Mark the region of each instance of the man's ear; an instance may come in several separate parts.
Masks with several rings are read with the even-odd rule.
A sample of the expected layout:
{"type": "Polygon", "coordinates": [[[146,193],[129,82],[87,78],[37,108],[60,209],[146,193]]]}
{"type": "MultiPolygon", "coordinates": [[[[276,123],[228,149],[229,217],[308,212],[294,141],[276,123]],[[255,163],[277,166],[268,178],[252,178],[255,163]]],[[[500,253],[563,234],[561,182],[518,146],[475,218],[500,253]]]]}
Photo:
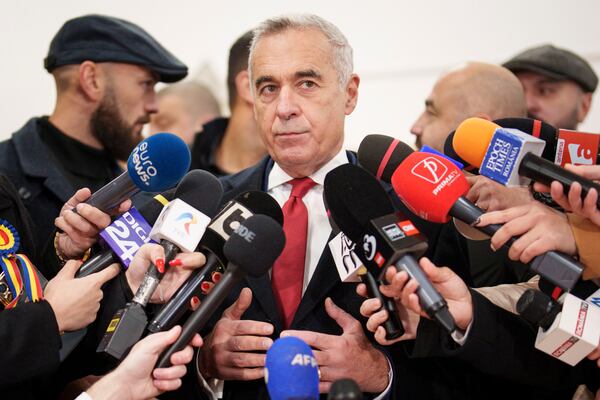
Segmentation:
{"type": "Polygon", "coordinates": [[[98,102],[102,97],[104,93],[104,86],[103,82],[104,78],[104,73],[99,66],[99,65],[91,61],[85,61],[79,65],[78,76],[80,90],[88,99],[94,102],[98,102]]]}
{"type": "Polygon", "coordinates": [[[577,110],[577,118],[579,123],[583,122],[585,119],[591,108],[592,99],[592,95],[594,95],[590,92],[586,92],[588,93],[583,93],[580,99],[577,110]]]}
{"type": "Polygon", "coordinates": [[[358,98],[358,89],[360,82],[360,77],[356,74],[352,74],[347,84],[345,91],[346,91],[346,95],[345,114],[350,115],[356,107],[358,98]]]}
{"type": "Polygon", "coordinates": [[[243,70],[238,73],[235,78],[235,83],[237,92],[240,99],[252,106],[254,102],[251,92],[250,87],[249,75],[247,70],[243,70]]]}

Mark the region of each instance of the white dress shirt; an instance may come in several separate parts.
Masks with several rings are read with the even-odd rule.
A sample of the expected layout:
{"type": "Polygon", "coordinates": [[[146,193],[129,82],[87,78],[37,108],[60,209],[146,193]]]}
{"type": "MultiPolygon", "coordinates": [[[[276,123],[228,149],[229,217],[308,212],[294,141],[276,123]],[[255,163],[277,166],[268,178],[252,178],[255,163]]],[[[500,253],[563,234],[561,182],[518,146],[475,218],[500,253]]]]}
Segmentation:
{"type": "MultiPolygon", "coordinates": [[[[341,150],[338,154],[320,169],[309,176],[316,184],[307,193],[302,199],[308,211],[308,222],[307,243],[304,276],[302,293],[304,293],[316,268],[322,253],[327,245],[331,230],[323,199],[323,188],[325,176],[332,170],[340,165],[347,164],[349,161],[345,150],[341,150]]],[[[285,172],[275,163],[268,177],[267,193],[271,195],[278,203],[282,207],[289,198],[291,193],[292,185],[288,182],[294,179],[285,172]]]]}

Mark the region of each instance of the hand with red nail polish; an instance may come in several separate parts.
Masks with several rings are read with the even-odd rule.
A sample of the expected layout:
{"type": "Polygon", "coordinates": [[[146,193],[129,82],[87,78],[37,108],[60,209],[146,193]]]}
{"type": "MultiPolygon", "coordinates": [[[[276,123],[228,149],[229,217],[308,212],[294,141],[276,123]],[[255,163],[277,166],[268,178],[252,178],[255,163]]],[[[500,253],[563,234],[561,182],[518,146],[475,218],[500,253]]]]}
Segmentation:
{"type": "Polygon", "coordinates": [[[169,262],[169,266],[179,268],[165,268],[165,258],[164,249],[159,244],[149,243],[144,245],[138,250],[125,274],[131,290],[135,293],[139,287],[152,261],[159,271],[164,272],[164,275],[159,286],[150,299],[150,303],[161,303],[169,300],[175,292],[189,276],[194,269],[204,266],[206,260],[203,254],[198,252],[177,254],[175,259],[169,262]]]}
{"type": "Polygon", "coordinates": [[[175,258],[177,259],[174,259],[169,262],[169,266],[172,267],[178,267],[183,265],[183,263],[180,258],[175,258]]]}

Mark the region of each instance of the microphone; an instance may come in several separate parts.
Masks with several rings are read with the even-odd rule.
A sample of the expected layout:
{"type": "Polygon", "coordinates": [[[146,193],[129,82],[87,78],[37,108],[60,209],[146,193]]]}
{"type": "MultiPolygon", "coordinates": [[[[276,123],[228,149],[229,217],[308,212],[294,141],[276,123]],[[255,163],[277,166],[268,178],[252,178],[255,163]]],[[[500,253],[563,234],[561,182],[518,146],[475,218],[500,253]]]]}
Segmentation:
{"type": "Polygon", "coordinates": [[[363,282],[367,289],[367,295],[371,298],[377,298],[380,302],[382,306],[388,313],[388,318],[384,323],[384,327],[386,334],[386,339],[392,340],[401,336],[406,332],[400,320],[394,300],[383,295],[380,291],[378,282],[371,272],[366,269],[360,259],[355,252],[356,247],[355,243],[351,240],[342,232],[333,219],[326,200],[324,198],[325,208],[326,208],[333,234],[337,233],[328,244],[341,281],[344,282],[363,282]]]}
{"type": "Polygon", "coordinates": [[[230,292],[247,274],[257,277],[267,272],[282,251],[285,244],[285,237],[281,225],[268,216],[258,214],[250,217],[236,228],[224,245],[223,251],[229,262],[228,266],[222,278],[208,294],[205,299],[196,310],[192,313],[183,326],[181,334],[174,344],[169,347],[160,357],[156,366],[158,368],[166,367],[171,365],[170,359],[171,355],[185,347],[190,341],[196,332],[201,331],[210,318],[217,310],[230,292]]]}
{"type": "MultiPolygon", "coordinates": [[[[514,158],[514,163],[504,169],[503,164],[507,165],[512,161],[499,161],[500,155],[494,156],[492,147],[500,148],[502,139],[494,141],[497,136],[502,134],[502,130],[497,128],[495,124],[489,121],[477,118],[471,118],[464,121],[458,129],[454,141],[457,152],[470,155],[473,162],[479,155],[478,145],[472,145],[476,142],[475,137],[481,140],[491,134],[493,139],[481,164],[480,173],[502,184],[507,184],[506,176],[510,175],[510,180],[515,176],[520,175],[548,185],[555,180],[559,181],[563,186],[564,193],[568,194],[571,184],[578,181],[582,187],[581,198],[584,199],[590,189],[595,188],[600,194],[600,186],[592,181],[566,170],[539,156],[539,154],[525,152],[525,148],[518,150],[519,156],[514,158]],[[500,169],[504,170],[501,174],[495,173],[500,169]]],[[[600,197],[597,202],[597,206],[600,206],[600,197]]]]}
{"type": "Polygon", "coordinates": [[[134,207],[132,207],[100,232],[100,236],[108,247],[94,255],[82,264],[75,276],[79,278],[84,277],[104,269],[114,263],[119,263],[127,268],[134,256],[142,245],[150,240],[149,234],[152,226],[155,222],[163,208],[173,197],[173,192],[164,192],[164,193],[153,197],[153,199],[141,207],[139,211],[134,207]]]}
{"type": "Polygon", "coordinates": [[[327,400],[363,400],[363,396],[357,383],[351,379],[347,378],[336,380],[331,386],[330,390],[327,400]]]}
{"type": "Polygon", "coordinates": [[[555,301],[545,294],[530,288],[522,295],[517,304],[517,312],[529,322],[539,327],[535,344],[536,348],[572,366],[576,364],[596,349],[600,340],[600,307],[594,305],[568,293],[560,301],[555,301]]]}
{"type": "Polygon", "coordinates": [[[159,133],[145,139],[136,146],[128,158],[126,171],[94,193],[86,202],[104,212],[108,212],[116,207],[126,199],[141,191],[152,192],[161,192],[176,185],[189,169],[191,157],[188,146],[176,135],[169,133],[159,133]]]}
{"type": "MultiPolygon", "coordinates": [[[[449,161],[431,154],[414,152],[409,146],[393,138],[381,135],[368,135],[361,144],[358,153],[359,162],[370,171],[381,171],[381,179],[385,181],[389,179],[401,200],[417,215],[431,222],[440,223],[448,222],[451,216],[468,224],[472,225],[484,212],[464,197],[470,188],[463,174],[449,161]]],[[[531,269],[548,280],[566,290],[571,289],[579,279],[584,267],[568,255],[559,252],[551,251],[535,258],[530,265],[531,269]]],[[[491,236],[500,229],[501,225],[495,224],[475,228],[491,236]]],[[[513,237],[504,246],[508,248],[518,239],[513,237]]]]}
{"type": "MultiPolygon", "coordinates": [[[[549,161],[530,153],[525,155],[519,166],[518,173],[540,183],[550,186],[553,181],[559,181],[562,185],[564,194],[568,195],[571,186],[574,182],[578,182],[582,188],[580,196],[583,201],[591,189],[596,189],[597,193],[600,195],[600,185],[590,180],[563,168],[549,161]]],[[[600,196],[599,196],[596,203],[598,209],[600,207],[600,196]]]]}
{"type": "Polygon", "coordinates": [[[177,187],[173,200],[163,209],[150,233],[152,240],[159,241],[165,252],[164,264],[160,269],[152,262],[132,301],[114,315],[96,352],[104,352],[120,360],[124,355],[141,337],[147,324],[147,317],[144,309],[165,273],[164,269],[179,251],[190,252],[195,250],[210,220],[210,216],[214,215],[222,196],[222,187],[218,179],[208,172],[201,170],[193,170],[186,175],[177,187]]]}
{"type": "Polygon", "coordinates": [[[455,133],[453,140],[454,149],[464,159],[472,165],[479,166],[479,173],[506,186],[526,186],[530,181],[521,177],[518,172],[518,167],[525,154],[530,153],[541,155],[545,146],[545,141],[512,128],[503,128],[493,122],[478,118],[468,118],[460,124],[455,133]]]}
{"type": "Polygon", "coordinates": [[[161,308],[148,325],[148,330],[152,333],[169,330],[181,319],[188,309],[190,299],[196,295],[201,301],[221,278],[224,271],[224,267],[228,261],[223,252],[223,247],[226,241],[238,226],[251,216],[257,214],[268,215],[281,225],[283,224],[283,215],[280,207],[274,199],[266,193],[258,191],[248,191],[239,195],[228,203],[224,207],[212,220],[200,242],[199,248],[207,257],[207,261],[204,267],[193,271],[191,275],[168,302],[161,308]]]}
{"type": "Polygon", "coordinates": [[[559,129],[556,141],[556,151],[554,161],[558,165],[563,166],[568,163],[575,165],[593,165],[597,163],[598,159],[600,135],[595,133],[589,133],[579,132],[563,129],[559,129]]]}
{"type": "Polygon", "coordinates": [[[297,337],[290,336],[276,339],[266,353],[265,372],[265,381],[270,399],[275,400],[319,400],[319,375],[317,362],[310,347],[303,341],[297,337]]]}
{"type": "Polygon", "coordinates": [[[546,144],[541,155],[544,158],[551,161],[555,159],[555,154],[557,138],[557,129],[553,126],[540,120],[528,118],[503,118],[492,121],[501,127],[515,129],[527,134],[543,140],[546,144]]]}
{"type": "Polygon", "coordinates": [[[448,309],[445,299],[438,293],[419,266],[415,258],[421,256],[427,248],[427,242],[410,221],[401,214],[395,211],[390,199],[380,183],[362,168],[347,163],[334,169],[327,174],[324,184],[324,196],[327,202],[331,216],[339,228],[355,243],[362,244],[362,249],[357,254],[367,269],[380,281],[383,273],[389,265],[394,265],[398,271],[403,270],[420,284],[416,293],[423,308],[428,315],[439,323],[450,333],[456,329],[454,320],[448,309]]]}

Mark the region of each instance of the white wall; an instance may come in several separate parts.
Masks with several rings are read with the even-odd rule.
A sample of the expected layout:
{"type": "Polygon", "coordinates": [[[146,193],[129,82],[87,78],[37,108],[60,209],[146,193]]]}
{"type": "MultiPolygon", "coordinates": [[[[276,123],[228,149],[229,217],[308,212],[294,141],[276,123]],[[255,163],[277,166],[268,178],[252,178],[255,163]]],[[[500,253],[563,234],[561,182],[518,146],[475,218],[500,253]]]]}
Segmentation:
{"type": "MultiPolygon", "coordinates": [[[[355,149],[363,136],[370,133],[386,133],[412,143],[409,128],[423,108],[423,101],[440,73],[448,67],[467,60],[500,62],[524,48],[546,42],[569,48],[591,60],[596,71],[600,71],[600,26],[597,22],[600,6],[598,0],[519,0],[384,1],[377,0],[358,2],[335,0],[324,1],[306,0],[287,4],[278,0],[248,1],[168,1],[114,0],[94,1],[73,0],[33,1],[23,0],[16,2],[3,1],[0,6],[0,58],[0,139],[6,138],[30,117],[50,113],[54,100],[53,82],[42,65],[50,40],[66,19],[87,13],[104,13],[131,20],[145,28],[191,68],[192,75],[214,76],[214,83],[224,97],[227,52],[230,45],[239,35],[266,17],[289,12],[314,12],[334,22],[347,36],[354,49],[356,70],[362,78],[358,106],[347,122],[347,145],[355,149]]],[[[600,99],[596,99],[588,118],[580,129],[600,132],[600,99]]]]}

